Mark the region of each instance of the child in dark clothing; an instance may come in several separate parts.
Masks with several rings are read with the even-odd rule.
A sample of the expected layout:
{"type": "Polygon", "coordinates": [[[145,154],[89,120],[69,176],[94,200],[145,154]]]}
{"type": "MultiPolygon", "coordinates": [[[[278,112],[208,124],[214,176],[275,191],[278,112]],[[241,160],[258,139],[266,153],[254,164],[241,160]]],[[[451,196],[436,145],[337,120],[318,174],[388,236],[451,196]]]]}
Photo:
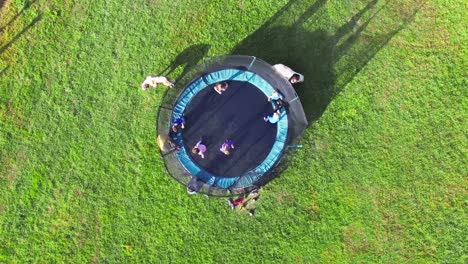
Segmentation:
{"type": "Polygon", "coordinates": [[[180,129],[184,129],[185,127],[185,119],[182,115],[181,117],[175,119],[172,125],[172,130],[174,133],[178,133],[180,129]]]}

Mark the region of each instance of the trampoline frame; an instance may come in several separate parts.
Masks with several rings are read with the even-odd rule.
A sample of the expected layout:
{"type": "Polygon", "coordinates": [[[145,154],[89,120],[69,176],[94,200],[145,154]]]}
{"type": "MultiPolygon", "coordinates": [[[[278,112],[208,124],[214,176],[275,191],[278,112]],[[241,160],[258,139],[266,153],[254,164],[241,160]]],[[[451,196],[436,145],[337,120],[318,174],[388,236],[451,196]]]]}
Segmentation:
{"type": "Polygon", "coordinates": [[[247,193],[267,183],[277,176],[287,167],[290,162],[283,162],[284,167],[279,165],[283,159],[291,160],[292,154],[287,157],[285,156],[292,151],[287,147],[297,142],[307,124],[303,110],[297,95],[289,82],[281,81],[270,65],[263,61],[251,56],[233,55],[229,56],[213,58],[189,70],[186,75],[180,77],[174,89],[167,89],[158,111],[156,126],[157,134],[167,134],[172,120],[182,115],[186,106],[197,93],[215,83],[228,80],[249,81],[262,91],[267,97],[275,90],[279,90],[290,104],[294,102],[293,116],[283,113],[282,117],[278,123],[277,138],[272,149],[263,163],[242,175],[226,178],[212,174],[203,170],[191,160],[183,147],[178,151],[171,150],[165,152],[161,150],[162,155],[166,169],[171,176],[185,186],[196,186],[196,191],[211,196],[239,196],[247,193]],[[268,75],[256,73],[250,69],[261,66],[268,75]],[[299,123],[292,131],[288,128],[291,119],[299,123]],[[265,79],[272,79],[272,75],[278,83],[274,86],[265,79]]]}

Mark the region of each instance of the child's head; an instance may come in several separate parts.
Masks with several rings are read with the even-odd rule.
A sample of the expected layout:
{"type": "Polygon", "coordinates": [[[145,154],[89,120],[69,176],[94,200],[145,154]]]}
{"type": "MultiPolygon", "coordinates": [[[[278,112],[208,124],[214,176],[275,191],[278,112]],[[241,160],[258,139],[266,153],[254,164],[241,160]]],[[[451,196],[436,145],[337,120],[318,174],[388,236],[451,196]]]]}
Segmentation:
{"type": "Polygon", "coordinates": [[[200,150],[196,147],[193,147],[192,149],[192,153],[197,154],[198,154],[200,150]]]}
{"type": "Polygon", "coordinates": [[[172,131],[175,132],[177,132],[178,128],[177,130],[178,127],[177,124],[174,124],[172,127],[172,131]]]}
{"type": "Polygon", "coordinates": [[[229,149],[230,148],[226,147],[223,152],[225,155],[229,155],[230,154],[229,149]]]}
{"type": "Polygon", "coordinates": [[[300,76],[297,74],[293,74],[290,79],[289,81],[294,84],[295,83],[296,83],[300,81],[300,76]]]}
{"type": "Polygon", "coordinates": [[[223,90],[227,89],[228,85],[227,82],[221,82],[216,84],[217,88],[223,90]]]}
{"type": "Polygon", "coordinates": [[[148,83],[144,83],[146,84],[143,84],[142,88],[145,90],[149,88],[149,84],[148,83]]]}
{"type": "Polygon", "coordinates": [[[277,91],[274,91],[272,95],[272,96],[276,97],[280,95],[279,94],[277,91]]]}

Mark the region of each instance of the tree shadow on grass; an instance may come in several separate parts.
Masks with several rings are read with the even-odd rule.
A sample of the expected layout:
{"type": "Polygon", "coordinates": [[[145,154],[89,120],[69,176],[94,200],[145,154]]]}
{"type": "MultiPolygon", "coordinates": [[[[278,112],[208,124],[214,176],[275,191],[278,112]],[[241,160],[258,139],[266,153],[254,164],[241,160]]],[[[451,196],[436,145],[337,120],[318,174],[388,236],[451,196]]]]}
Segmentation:
{"type": "Polygon", "coordinates": [[[379,17],[384,17],[380,11],[386,8],[386,4],[380,4],[378,0],[371,0],[347,22],[330,33],[323,28],[328,28],[329,20],[323,20],[318,29],[308,30],[306,24],[314,19],[315,13],[326,4],[327,0],[313,0],[307,9],[296,16],[293,14],[299,10],[303,10],[304,1],[291,0],[259,29],[243,40],[233,49],[232,54],[254,55],[273,64],[282,63],[301,73],[305,76],[305,82],[296,87],[304,108],[309,124],[319,118],[333,99],[393,37],[410,23],[421,6],[416,7],[410,15],[392,17],[390,24],[375,33],[369,33],[366,29],[379,17]],[[277,21],[282,21],[286,19],[293,19],[289,26],[277,25],[277,21]]]}
{"type": "Polygon", "coordinates": [[[177,78],[176,82],[184,77],[188,72],[192,68],[200,62],[208,52],[211,46],[207,44],[197,44],[191,46],[187,48],[179,54],[177,56],[171,64],[163,70],[161,71],[159,75],[169,75],[180,66],[184,67],[183,71],[177,78]]]}
{"type": "Polygon", "coordinates": [[[8,70],[10,66],[6,66],[5,68],[0,71],[0,79],[5,73],[6,75],[6,73],[8,70]]]}
{"type": "MultiPolygon", "coordinates": [[[[33,0],[25,3],[24,7],[5,25],[1,27],[0,28],[0,33],[4,33],[2,32],[13,23],[19,17],[34,4],[38,0],[33,0]]],[[[1,12],[7,1],[5,0],[0,0],[0,12],[1,12]]]]}
{"type": "Polygon", "coordinates": [[[4,52],[11,46],[25,33],[29,30],[42,19],[42,13],[35,18],[24,28],[18,33],[6,44],[2,47],[0,49],[0,54],[2,54],[4,52]]]}

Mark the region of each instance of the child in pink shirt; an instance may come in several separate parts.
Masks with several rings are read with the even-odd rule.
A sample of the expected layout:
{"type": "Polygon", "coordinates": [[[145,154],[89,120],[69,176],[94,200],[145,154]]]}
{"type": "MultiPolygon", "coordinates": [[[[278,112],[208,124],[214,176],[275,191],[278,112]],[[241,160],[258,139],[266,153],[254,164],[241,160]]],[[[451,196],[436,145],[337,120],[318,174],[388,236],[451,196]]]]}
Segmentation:
{"type": "Polygon", "coordinates": [[[204,153],[206,152],[207,148],[204,144],[203,145],[201,140],[193,147],[192,152],[195,154],[201,155],[199,156],[204,159],[204,153]]]}

